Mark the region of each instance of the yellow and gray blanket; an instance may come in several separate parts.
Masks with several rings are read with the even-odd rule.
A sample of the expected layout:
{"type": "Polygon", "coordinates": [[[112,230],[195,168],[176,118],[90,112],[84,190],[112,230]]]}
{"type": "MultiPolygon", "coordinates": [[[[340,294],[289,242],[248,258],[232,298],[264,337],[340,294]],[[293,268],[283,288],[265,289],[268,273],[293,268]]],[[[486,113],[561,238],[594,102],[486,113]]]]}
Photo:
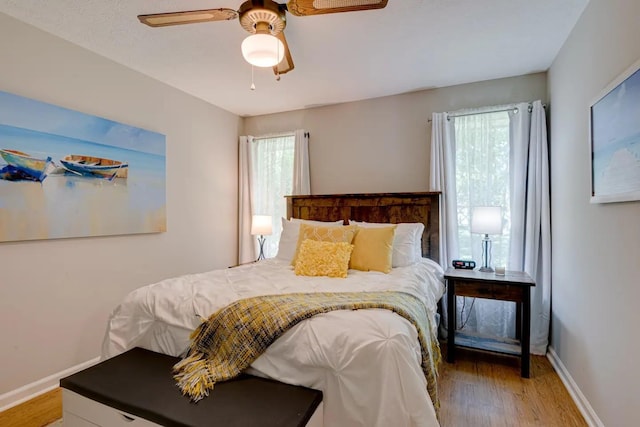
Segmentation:
{"type": "Polygon", "coordinates": [[[221,309],[200,325],[191,336],[192,341],[187,356],[174,366],[174,378],[184,394],[196,402],[207,396],[217,382],[234,378],[247,368],[279,337],[290,328],[299,322],[315,315],[335,310],[386,309],[394,312],[411,322],[417,330],[422,354],[422,368],[427,381],[428,392],[437,411],[439,407],[436,379],[440,353],[437,337],[433,336],[429,318],[424,306],[415,296],[401,292],[360,292],[356,293],[302,293],[262,296],[239,300],[221,309]]]}

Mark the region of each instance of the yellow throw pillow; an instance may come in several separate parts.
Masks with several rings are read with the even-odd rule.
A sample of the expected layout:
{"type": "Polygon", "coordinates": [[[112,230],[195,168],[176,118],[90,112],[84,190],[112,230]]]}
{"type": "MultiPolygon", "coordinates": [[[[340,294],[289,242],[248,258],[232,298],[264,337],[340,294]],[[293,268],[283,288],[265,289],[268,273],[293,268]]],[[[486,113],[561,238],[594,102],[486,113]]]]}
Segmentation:
{"type": "Polygon", "coordinates": [[[292,265],[296,265],[297,258],[302,241],[303,242],[308,239],[317,241],[332,242],[342,242],[351,243],[355,234],[356,226],[349,226],[327,227],[317,226],[301,223],[300,225],[298,241],[296,251],[292,261],[292,265]]]}
{"type": "Polygon", "coordinates": [[[349,259],[354,246],[347,242],[329,242],[306,239],[300,245],[298,257],[295,267],[295,274],[307,276],[325,276],[339,278],[346,278],[349,265],[349,259]]]}
{"type": "Polygon", "coordinates": [[[379,271],[385,273],[390,273],[392,266],[393,244],[396,229],[396,225],[379,228],[366,228],[358,227],[357,231],[353,240],[354,249],[351,255],[350,264],[350,268],[363,271],[379,271]]]}

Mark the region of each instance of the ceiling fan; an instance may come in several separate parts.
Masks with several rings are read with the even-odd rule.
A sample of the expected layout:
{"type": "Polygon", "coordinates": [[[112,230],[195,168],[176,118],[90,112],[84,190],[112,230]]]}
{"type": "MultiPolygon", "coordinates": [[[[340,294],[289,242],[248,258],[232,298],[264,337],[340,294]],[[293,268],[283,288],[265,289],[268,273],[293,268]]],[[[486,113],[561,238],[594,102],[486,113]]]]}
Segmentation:
{"type": "Polygon", "coordinates": [[[271,0],[246,0],[237,11],[229,8],[210,9],[139,15],[140,22],[152,27],[158,27],[215,21],[232,20],[238,18],[242,27],[251,34],[242,42],[242,53],[247,62],[260,67],[272,67],[277,77],[292,70],[294,66],[290,51],[284,35],[284,29],[286,25],[286,11],[296,16],[304,16],[385,8],[388,0],[290,0],[284,5],[271,0]]]}

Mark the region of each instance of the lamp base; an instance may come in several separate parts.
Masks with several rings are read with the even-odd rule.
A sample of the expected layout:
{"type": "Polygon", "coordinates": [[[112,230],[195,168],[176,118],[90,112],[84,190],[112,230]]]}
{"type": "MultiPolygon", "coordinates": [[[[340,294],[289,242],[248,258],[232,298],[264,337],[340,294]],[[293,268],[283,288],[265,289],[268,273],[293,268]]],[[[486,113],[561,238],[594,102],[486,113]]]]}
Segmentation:
{"type": "Polygon", "coordinates": [[[489,237],[486,233],[482,242],[482,265],[478,271],[483,272],[494,272],[494,268],[490,267],[491,251],[491,241],[489,237]]]}
{"type": "Polygon", "coordinates": [[[261,234],[258,238],[259,246],[259,255],[256,261],[264,260],[265,259],[264,250],[264,244],[266,240],[266,238],[262,235],[261,234]]]}

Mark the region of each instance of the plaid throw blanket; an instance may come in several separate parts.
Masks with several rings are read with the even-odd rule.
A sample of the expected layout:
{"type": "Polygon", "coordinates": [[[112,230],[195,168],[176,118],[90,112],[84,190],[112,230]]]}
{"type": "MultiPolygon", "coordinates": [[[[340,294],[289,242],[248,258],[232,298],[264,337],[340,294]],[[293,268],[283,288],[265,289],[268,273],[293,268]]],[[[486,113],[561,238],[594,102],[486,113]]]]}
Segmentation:
{"type": "Polygon", "coordinates": [[[186,357],[174,366],[174,377],[183,393],[195,401],[201,400],[213,389],[216,382],[230,379],[238,375],[265,351],[269,345],[290,328],[299,322],[318,314],[336,310],[351,310],[376,308],[391,310],[411,322],[417,328],[422,357],[422,368],[427,380],[428,391],[437,412],[439,407],[436,379],[440,354],[438,342],[423,304],[414,296],[401,292],[360,292],[356,293],[304,293],[262,296],[239,300],[221,309],[200,325],[191,335],[192,342],[186,357]]]}

